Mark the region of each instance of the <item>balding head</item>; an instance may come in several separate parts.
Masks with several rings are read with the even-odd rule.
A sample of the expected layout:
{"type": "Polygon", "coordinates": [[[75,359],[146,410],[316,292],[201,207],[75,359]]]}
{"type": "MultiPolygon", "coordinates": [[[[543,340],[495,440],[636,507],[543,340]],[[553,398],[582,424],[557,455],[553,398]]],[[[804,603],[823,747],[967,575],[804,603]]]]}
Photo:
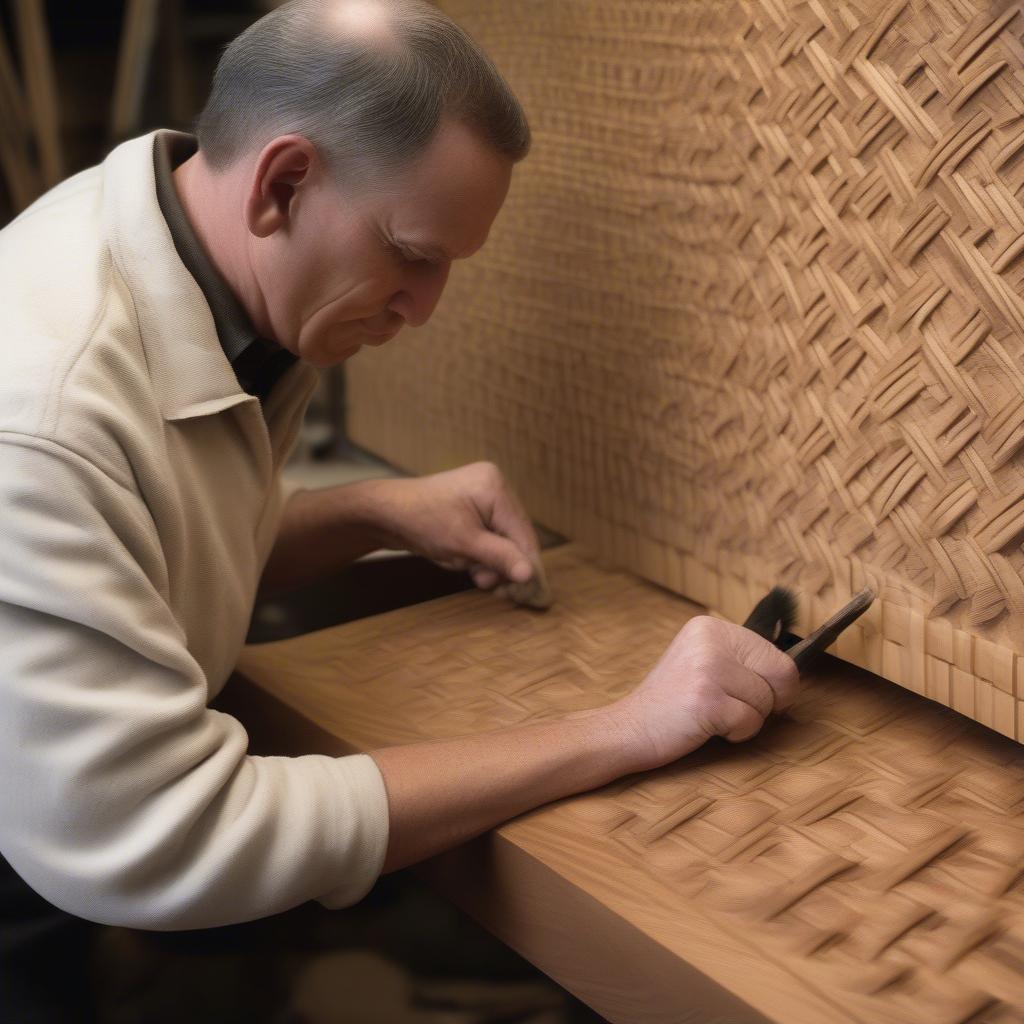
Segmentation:
{"type": "Polygon", "coordinates": [[[355,39],[360,39],[371,45],[381,48],[399,43],[394,31],[393,14],[381,0],[336,0],[324,5],[324,22],[326,31],[336,31],[340,36],[355,39]]]}
{"type": "Polygon", "coordinates": [[[407,165],[423,152],[445,117],[461,122],[512,163],[525,156],[531,139],[520,104],[487,56],[454,22],[424,0],[291,0],[255,23],[227,47],[217,68],[210,97],[196,125],[201,152],[212,169],[224,169],[279,135],[294,134],[307,137],[338,179],[372,184],[407,165]]]}

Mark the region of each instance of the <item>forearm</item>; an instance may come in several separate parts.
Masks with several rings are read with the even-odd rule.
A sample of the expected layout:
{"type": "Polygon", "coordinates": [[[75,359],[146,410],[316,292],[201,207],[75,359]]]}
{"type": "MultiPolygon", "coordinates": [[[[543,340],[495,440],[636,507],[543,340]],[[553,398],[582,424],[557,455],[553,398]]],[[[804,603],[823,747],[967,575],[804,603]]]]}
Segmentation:
{"type": "Polygon", "coordinates": [[[317,490],[300,490],[293,495],[284,508],[276,540],[262,575],[259,588],[261,595],[286,590],[330,576],[360,557],[382,546],[374,519],[374,492],[377,481],[371,480],[317,490]]]}
{"type": "Polygon", "coordinates": [[[385,748],[370,752],[384,776],[389,801],[390,837],[384,872],[392,871],[451,848],[527,810],[559,798],[596,788],[624,775],[648,767],[639,761],[627,729],[617,721],[610,707],[577,713],[552,721],[445,740],[385,748]]]}

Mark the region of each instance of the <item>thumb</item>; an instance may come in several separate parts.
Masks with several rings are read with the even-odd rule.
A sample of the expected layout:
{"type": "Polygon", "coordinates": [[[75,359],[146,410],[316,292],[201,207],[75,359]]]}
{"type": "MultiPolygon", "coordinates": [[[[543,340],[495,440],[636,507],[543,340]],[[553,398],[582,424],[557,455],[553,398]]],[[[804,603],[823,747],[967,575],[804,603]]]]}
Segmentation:
{"type": "Polygon", "coordinates": [[[498,534],[484,530],[475,539],[471,556],[482,565],[493,570],[504,579],[514,582],[524,583],[534,574],[529,560],[514,542],[498,534]]]}
{"type": "Polygon", "coordinates": [[[735,634],[737,641],[735,652],[739,661],[766,681],[772,689],[774,697],[774,710],[781,711],[791,704],[797,695],[800,684],[799,672],[792,658],[769,641],[745,627],[733,626],[739,631],[735,634]]]}

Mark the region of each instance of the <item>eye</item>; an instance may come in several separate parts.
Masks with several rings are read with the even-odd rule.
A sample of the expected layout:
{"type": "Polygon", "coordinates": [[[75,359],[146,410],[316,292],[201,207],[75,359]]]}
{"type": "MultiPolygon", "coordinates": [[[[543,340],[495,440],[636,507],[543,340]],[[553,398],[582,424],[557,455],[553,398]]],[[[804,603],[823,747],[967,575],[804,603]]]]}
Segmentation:
{"type": "Polygon", "coordinates": [[[399,260],[408,265],[427,267],[428,266],[433,267],[441,265],[441,261],[429,258],[407,250],[395,242],[388,242],[388,247],[394,257],[399,260]]]}
{"type": "Polygon", "coordinates": [[[416,255],[404,249],[393,241],[387,241],[387,248],[393,258],[407,264],[416,264],[425,262],[423,258],[416,255]]]}
{"type": "Polygon", "coordinates": [[[433,267],[440,266],[440,261],[411,253],[404,253],[402,257],[407,264],[422,267],[433,267]]]}

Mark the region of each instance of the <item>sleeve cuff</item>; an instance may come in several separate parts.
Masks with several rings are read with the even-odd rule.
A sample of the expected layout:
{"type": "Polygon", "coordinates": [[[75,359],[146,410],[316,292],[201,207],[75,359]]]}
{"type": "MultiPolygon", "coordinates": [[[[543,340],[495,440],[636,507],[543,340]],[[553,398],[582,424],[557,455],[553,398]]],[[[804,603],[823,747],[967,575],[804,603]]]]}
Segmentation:
{"type": "Polygon", "coordinates": [[[316,900],[329,909],[338,909],[356,904],[369,893],[382,871],[389,841],[389,805],[384,781],[376,762],[368,754],[356,754],[333,759],[337,778],[335,814],[333,832],[335,839],[331,860],[338,865],[339,884],[316,900]]]}

